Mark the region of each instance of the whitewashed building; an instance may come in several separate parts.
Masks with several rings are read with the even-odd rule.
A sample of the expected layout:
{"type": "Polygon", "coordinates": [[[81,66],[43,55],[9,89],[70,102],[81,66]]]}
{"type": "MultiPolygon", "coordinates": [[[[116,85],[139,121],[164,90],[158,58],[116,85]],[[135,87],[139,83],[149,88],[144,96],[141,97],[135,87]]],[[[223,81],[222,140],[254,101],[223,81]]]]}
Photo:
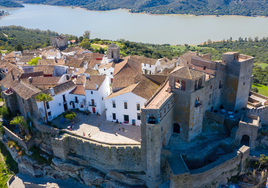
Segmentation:
{"type": "Polygon", "coordinates": [[[114,83],[113,82],[113,78],[114,68],[115,65],[112,61],[111,63],[100,65],[98,69],[100,75],[106,75],[108,77],[109,83],[110,84],[114,83]]]}
{"type": "Polygon", "coordinates": [[[141,108],[144,104],[153,94],[157,89],[158,87],[159,86],[143,76],[140,75],[140,78],[138,82],[127,87],[110,95],[105,99],[106,115],[107,120],[122,123],[136,125],[140,126],[141,121],[141,117],[140,110],[141,108]]]}
{"type": "Polygon", "coordinates": [[[109,83],[107,77],[98,75],[97,76],[91,75],[93,76],[89,76],[86,80],[85,89],[86,102],[88,107],[88,110],[94,114],[98,113],[101,114],[102,114],[105,109],[105,102],[104,100],[110,93],[109,83]]]}
{"type": "MultiPolygon", "coordinates": [[[[74,83],[72,81],[68,81],[63,83],[49,89],[43,91],[43,93],[47,94],[51,94],[51,95],[53,98],[53,100],[49,102],[47,102],[45,106],[46,106],[47,111],[48,121],[50,121],[52,120],[67,110],[72,108],[72,106],[68,104],[69,98],[69,93],[76,87],[74,83]]],[[[45,119],[45,112],[43,102],[38,102],[37,100],[37,104],[39,111],[40,116],[44,118],[42,119],[45,119]]]]}

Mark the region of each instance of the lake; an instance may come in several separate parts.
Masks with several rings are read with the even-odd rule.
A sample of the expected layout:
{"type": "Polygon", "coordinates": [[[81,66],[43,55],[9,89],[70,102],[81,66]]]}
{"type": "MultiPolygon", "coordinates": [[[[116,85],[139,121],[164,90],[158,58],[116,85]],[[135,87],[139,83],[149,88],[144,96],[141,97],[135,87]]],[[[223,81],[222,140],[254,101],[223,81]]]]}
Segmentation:
{"type": "Polygon", "coordinates": [[[87,30],[91,30],[91,38],[98,38],[115,40],[120,39],[124,39],[137,42],[161,44],[167,43],[172,44],[199,44],[209,39],[213,41],[232,38],[235,39],[249,37],[253,38],[257,36],[260,38],[268,36],[268,18],[256,17],[220,16],[222,17],[206,16],[168,15],[133,14],[121,9],[110,11],[89,11],[78,8],[39,5],[25,4],[25,8],[10,9],[6,8],[3,9],[12,15],[5,16],[0,19],[0,26],[19,25],[28,28],[54,31],[65,34],[65,33],[80,36],[87,30]]]}

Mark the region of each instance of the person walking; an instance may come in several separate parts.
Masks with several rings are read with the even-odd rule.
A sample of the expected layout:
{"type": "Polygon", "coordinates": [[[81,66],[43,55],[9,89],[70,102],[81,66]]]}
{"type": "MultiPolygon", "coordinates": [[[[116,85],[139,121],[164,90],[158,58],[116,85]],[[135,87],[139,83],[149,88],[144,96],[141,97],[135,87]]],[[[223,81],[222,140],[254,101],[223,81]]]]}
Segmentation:
{"type": "Polygon", "coordinates": [[[119,132],[121,129],[119,125],[119,127],[119,132]]]}

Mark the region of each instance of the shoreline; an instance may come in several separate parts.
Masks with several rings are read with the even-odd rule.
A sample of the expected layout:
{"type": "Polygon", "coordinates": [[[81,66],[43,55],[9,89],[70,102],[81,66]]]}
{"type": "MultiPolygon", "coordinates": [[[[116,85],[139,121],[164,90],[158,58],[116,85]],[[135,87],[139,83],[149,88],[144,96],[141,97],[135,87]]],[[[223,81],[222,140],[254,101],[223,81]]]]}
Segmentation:
{"type": "MultiPolygon", "coordinates": [[[[65,7],[73,9],[81,9],[87,11],[104,11],[102,12],[108,11],[125,10],[128,12],[126,13],[135,14],[145,14],[153,16],[182,16],[199,17],[232,17],[239,17],[256,18],[254,17],[268,18],[267,16],[253,16],[235,15],[203,15],[185,14],[155,14],[143,12],[136,12],[134,13],[129,11],[132,9],[121,8],[109,10],[89,10],[85,8],[77,6],[67,6],[69,5],[63,6],[65,5],[60,6],[56,5],[42,4],[24,3],[23,2],[23,6],[24,4],[35,5],[41,5],[52,6],[61,7],[65,7]]],[[[25,8],[23,7],[17,7],[20,8],[25,8]]]]}

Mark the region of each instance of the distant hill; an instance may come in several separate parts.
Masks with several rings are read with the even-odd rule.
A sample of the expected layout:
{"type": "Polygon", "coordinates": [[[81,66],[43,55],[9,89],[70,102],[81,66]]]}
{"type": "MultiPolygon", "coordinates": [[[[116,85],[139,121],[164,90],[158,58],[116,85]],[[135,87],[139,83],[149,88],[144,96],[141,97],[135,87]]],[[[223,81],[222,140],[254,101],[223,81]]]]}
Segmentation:
{"type": "Polygon", "coordinates": [[[267,0],[21,0],[25,3],[44,4],[54,5],[61,6],[75,6],[85,8],[89,10],[110,10],[114,9],[123,8],[131,9],[131,12],[144,12],[154,14],[182,14],[205,15],[233,15],[256,16],[268,16],[268,5],[267,0]]]}
{"type": "Polygon", "coordinates": [[[0,0],[0,6],[9,8],[20,7],[24,7],[22,4],[11,0],[0,0]]]}

